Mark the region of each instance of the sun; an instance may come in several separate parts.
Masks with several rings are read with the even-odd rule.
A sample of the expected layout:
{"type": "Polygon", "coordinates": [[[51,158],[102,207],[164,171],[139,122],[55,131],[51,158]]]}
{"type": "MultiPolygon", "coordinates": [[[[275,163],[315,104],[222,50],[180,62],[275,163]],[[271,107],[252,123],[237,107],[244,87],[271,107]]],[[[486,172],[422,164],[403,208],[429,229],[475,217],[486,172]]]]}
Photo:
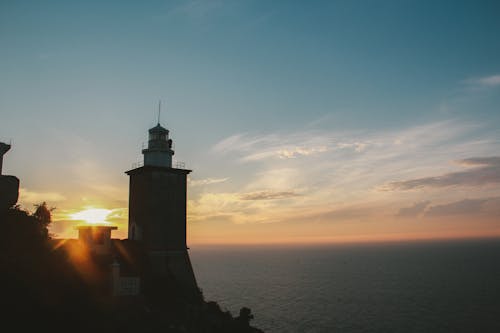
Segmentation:
{"type": "Polygon", "coordinates": [[[105,220],[112,211],[107,209],[97,208],[90,208],[71,214],[70,216],[72,220],[77,220],[84,221],[90,224],[101,224],[110,223],[105,220]]]}

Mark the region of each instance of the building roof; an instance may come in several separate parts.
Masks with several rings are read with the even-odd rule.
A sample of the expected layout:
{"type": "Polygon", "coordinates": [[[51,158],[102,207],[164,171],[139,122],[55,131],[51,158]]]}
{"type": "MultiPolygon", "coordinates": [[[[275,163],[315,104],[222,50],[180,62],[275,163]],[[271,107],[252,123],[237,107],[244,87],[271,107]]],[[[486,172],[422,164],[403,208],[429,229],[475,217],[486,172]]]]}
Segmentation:
{"type": "Polygon", "coordinates": [[[169,131],[165,128],[163,127],[158,123],[156,126],[150,129],[149,128],[149,133],[168,133],[169,131]]]}
{"type": "Polygon", "coordinates": [[[125,172],[127,175],[138,174],[150,171],[157,171],[169,173],[180,174],[188,174],[192,172],[192,170],[182,169],[167,167],[148,165],[144,165],[144,166],[133,169],[125,172]]]}
{"type": "Polygon", "coordinates": [[[9,149],[10,151],[11,145],[9,144],[5,144],[7,143],[0,142],[0,149],[1,153],[6,153],[9,149]]]}

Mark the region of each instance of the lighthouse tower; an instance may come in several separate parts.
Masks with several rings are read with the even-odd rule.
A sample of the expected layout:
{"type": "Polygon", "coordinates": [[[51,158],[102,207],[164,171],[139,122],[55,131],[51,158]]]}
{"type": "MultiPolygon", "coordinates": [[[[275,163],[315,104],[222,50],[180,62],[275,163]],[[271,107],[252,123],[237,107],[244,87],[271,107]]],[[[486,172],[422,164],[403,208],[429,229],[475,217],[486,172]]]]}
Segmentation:
{"type": "Polygon", "coordinates": [[[156,277],[166,276],[174,280],[181,286],[194,291],[198,289],[186,246],[186,214],[187,176],[192,170],[172,168],[172,157],[174,153],[172,146],[172,141],[169,137],[169,131],[159,124],[149,130],[148,148],[141,150],[144,157],[144,165],[126,172],[130,177],[129,200],[129,222],[128,239],[142,243],[148,255],[153,272],[156,277]]]}

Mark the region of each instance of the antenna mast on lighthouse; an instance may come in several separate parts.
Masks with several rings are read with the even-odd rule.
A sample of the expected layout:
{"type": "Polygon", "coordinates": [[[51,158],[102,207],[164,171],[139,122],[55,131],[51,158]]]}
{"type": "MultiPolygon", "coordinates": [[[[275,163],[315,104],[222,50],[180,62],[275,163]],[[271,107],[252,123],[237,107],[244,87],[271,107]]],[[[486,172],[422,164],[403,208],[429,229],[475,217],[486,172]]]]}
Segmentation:
{"type": "Polygon", "coordinates": [[[161,108],[161,99],[159,100],[158,109],[158,119],[157,123],[159,126],[160,122],[161,108]]]}

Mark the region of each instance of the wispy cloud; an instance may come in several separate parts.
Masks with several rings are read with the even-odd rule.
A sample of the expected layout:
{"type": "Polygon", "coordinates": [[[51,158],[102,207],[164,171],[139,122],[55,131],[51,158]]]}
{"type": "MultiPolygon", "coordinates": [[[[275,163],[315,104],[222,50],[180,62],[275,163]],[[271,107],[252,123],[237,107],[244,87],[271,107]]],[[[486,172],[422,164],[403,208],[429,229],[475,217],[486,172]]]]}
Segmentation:
{"type": "Polygon", "coordinates": [[[370,207],[355,205],[351,206],[331,209],[318,213],[310,213],[306,215],[298,218],[304,221],[327,222],[347,221],[365,219],[373,215],[375,207],[370,207]]]}
{"type": "Polygon", "coordinates": [[[320,146],[318,147],[307,148],[305,147],[297,147],[290,149],[284,149],[280,151],[278,151],[278,157],[283,158],[295,158],[299,156],[308,156],[314,154],[325,152],[329,149],[325,146],[320,146]]]}
{"type": "Polygon", "coordinates": [[[422,202],[417,202],[412,205],[412,206],[408,207],[404,207],[399,210],[397,214],[397,216],[402,217],[416,217],[422,214],[425,210],[430,204],[430,201],[420,201],[422,202]]]}
{"type": "MultiPolygon", "coordinates": [[[[308,195],[311,200],[330,201],[334,190],[336,199],[353,199],[352,195],[365,195],[372,190],[397,179],[424,179],[437,170],[443,173],[456,169],[457,165],[447,165],[448,160],[463,157],[465,153],[490,154],[500,148],[498,142],[479,131],[480,125],[455,121],[442,121],[393,131],[367,132],[331,132],[314,130],[285,133],[252,134],[242,133],[231,136],[217,143],[212,149],[215,154],[224,155],[225,160],[246,164],[254,170],[254,174],[247,174],[244,184],[238,186],[246,192],[267,190],[284,191],[291,189],[306,188],[313,189],[316,194],[308,195]]],[[[407,184],[394,183],[384,189],[394,190],[407,184]]],[[[234,178],[240,177],[235,173],[234,178]]]]}
{"type": "Polygon", "coordinates": [[[449,173],[438,176],[427,177],[396,182],[389,183],[385,188],[387,190],[409,190],[427,187],[432,187],[436,188],[454,186],[479,186],[491,184],[496,184],[500,183],[500,157],[477,157],[460,160],[457,162],[464,166],[473,167],[469,170],[449,173]]]}
{"type": "Polygon", "coordinates": [[[244,201],[240,199],[238,193],[216,193],[211,192],[201,194],[199,198],[188,200],[188,221],[193,222],[220,220],[223,216],[223,220],[238,223],[244,223],[247,221],[255,221],[258,208],[254,205],[252,201],[244,201]]]}
{"type": "Polygon", "coordinates": [[[405,207],[401,208],[396,216],[401,217],[407,217],[409,218],[421,216],[428,217],[464,216],[470,217],[471,216],[487,215],[492,216],[497,216],[500,212],[500,197],[488,197],[484,198],[468,198],[441,204],[432,205],[430,201],[424,201],[418,202],[409,207],[405,207]]]}
{"type": "Polygon", "coordinates": [[[487,76],[478,78],[474,78],[466,80],[463,82],[472,86],[481,87],[491,87],[500,85],[500,74],[496,74],[496,75],[487,76]]]}
{"type": "Polygon", "coordinates": [[[44,201],[50,203],[50,204],[59,202],[67,200],[63,194],[55,192],[42,192],[32,191],[25,188],[20,188],[20,195],[19,202],[26,204],[34,204],[39,203],[44,201]]]}
{"type": "Polygon", "coordinates": [[[437,217],[455,215],[473,215],[479,213],[482,209],[483,205],[491,199],[464,199],[462,200],[446,204],[432,206],[426,211],[425,216],[432,217],[437,217]]]}
{"type": "Polygon", "coordinates": [[[299,194],[294,191],[282,191],[278,192],[274,191],[258,191],[260,192],[255,192],[245,193],[240,196],[240,199],[245,200],[267,200],[282,199],[299,196],[299,194]]]}
{"type": "Polygon", "coordinates": [[[230,136],[215,144],[212,148],[213,152],[219,154],[234,154],[241,162],[252,162],[270,160],[289,159],[293,158],[299,160],[299,157],[318,157],[340,155],[345,158],[347,153],[354,158],[367,155],[385,157],[389,154],[400,154],[420,152],[429,152],[429,148],[450,146],[449,145],[463,143],[465,134],[469,134],[478,128],[478,125],[450,120],[432,123],[408,128],[401,130],[373,132],[341,131],[336,132],[313,130],[288,133],[271,133],[255,134],[241,133],[230,136]]]}
{"type": "Polygon", "coordinates": [[[117,223],[126,223],[128,219],[128,208],[113,208],[106,218],[108,222],[117,223]]]}
{"type": "Polygon", "coordinates": [[[485,167],[494,166],[500,166],[500,156],[493,156],[491,157],[478,157],[468,158],[456,161],[459,164],[465,166],[481,166],[485,167]]]}
{"type": "MultiPolygon", "coordinates": [[[[262,223],[304,221],[318,222],[392,220],[398,217],[414,218],[424,216],[432,206],[431,202],[452,202],[462,200],[459,194],[435,191],[423,199],[417,191],[398,192],[403,188],[419,188],[433,182],[450,182],[465,178],[462,183],[472,183],[469,172],[476,175],[476,183],[486,182],[484,177],[489,171],[488,182],[497,181],[499,161],[496,156],[465,158],[469,156],[489,156],[500,149],[497,141],[481,130],[481,125],[450,120],[420,125],[399,130],[362,132],[354,131],[330,131],[312,130],[284,133],[241,133],[225,138],[211,148],[216,155],[224,155],[225,160],[236,164],[229,176],[236,181],[224,187],[224,193],[199,193],[190,200],[190,221],[216,221],[220,216],[234,223],[262,223]],[[389,184],[390,191],[376,191],[383,184],[389,184]],[[394,207],[403,207],[394,215],[394,207]],[[398,179],[410,181],[393,182],[398,179]],[[435,177],[436,173],[444,176],[435,177]]],[[[472,197],[480,195],[480,188],[468,192],[472,197]]],[[[496,196],[497,189],[488,189],[489,195],[496,196]]]]}
{"type": "Polygon", "coordinates": [[[196,187],[197,186],[201,186],[215,184],[225,182],[230,178],[207,178],[205,179],[193,180],[189,179],[188,181],[190,186],[196,187]]]}
{"type": "Polygon", "coordinates": [[[237,134],[224,139],[213,146],[212,150],[217,153],[235,153],[240,155],[240,161],[246,162],[270,159],[291,159],[316,155],[334,151],[345,150],[349,150],[355,152],[361,152],[368,148],[372,143],[367,141],[359,141],[354,138],[347,138],[342,133],[331,133],[313,131],[309,132],[302,132],[283,134],[269,134],[259,135],[237,134]]]}

